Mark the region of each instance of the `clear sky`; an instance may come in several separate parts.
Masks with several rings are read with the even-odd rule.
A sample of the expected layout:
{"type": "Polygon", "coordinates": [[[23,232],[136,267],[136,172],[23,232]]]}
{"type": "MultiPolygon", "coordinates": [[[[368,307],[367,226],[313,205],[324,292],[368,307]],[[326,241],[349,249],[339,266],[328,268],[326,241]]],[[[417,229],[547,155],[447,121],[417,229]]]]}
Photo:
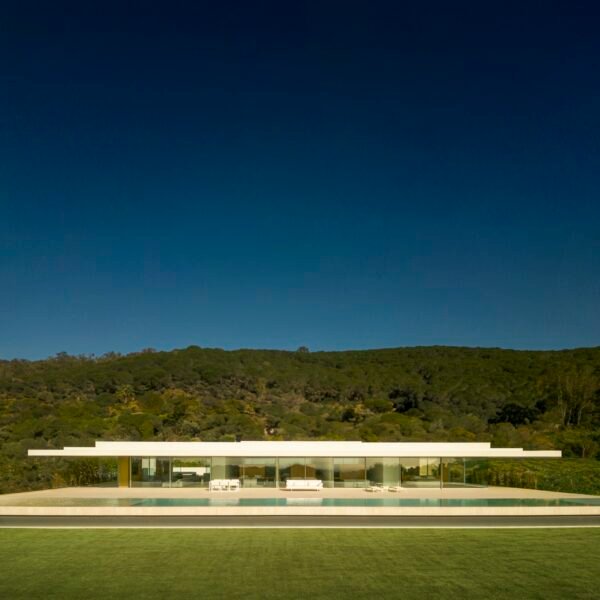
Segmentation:
{"type": "Polygon", "coordinates": [[[336,349],[439,344],[540,349],[600,345],[600,20],[596,3],[564,2],[278,2],[167,2],[156,8],[141,2],[134,8],[106,2],[3,3],[0,12],[0,358],[41,358],[63,350],[75,354],[189,346],[336,349]]]}

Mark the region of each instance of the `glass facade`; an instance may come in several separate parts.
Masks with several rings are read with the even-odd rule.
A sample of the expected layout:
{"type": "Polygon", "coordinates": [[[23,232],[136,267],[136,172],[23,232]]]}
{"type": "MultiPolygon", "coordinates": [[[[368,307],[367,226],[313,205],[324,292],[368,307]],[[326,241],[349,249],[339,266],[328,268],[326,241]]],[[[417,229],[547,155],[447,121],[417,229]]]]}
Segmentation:
{"type": "Polygon", "coordinates": [[[133,457],[131,460],[131,477],[130,479],[132,487],[169,487],[171,482],[170,458],[142,457],[133,457]]]}
{"type": "Polygon", "coordinates": [[[333,458],[309,457],[306,460],[306,479],[317,479],[323,481],[323,486],[328,488],[334,486],[334,473],[333,458]]]}
{"type": "Polygon", "coordinates": [[[243,487],[275,487],[276,483],[277,466],[275,458],[249,458],[247,457],[243,459],[242,466],[241,482],[243,487]]]}
{"type": "MultiPolygon", "coordinates": [[[[465,467],[465,481],[467,486],[487,486],[490,482],[488,481],[489,473],[487,460],[475,459],[464,459],[465,467]]],[[[502,482],[495,482],[496,484],[500,484],[502,482]]]]}
{"type": "Polygon", "coordinates": [[[264,488],[285,487],[287,479],[317,479],[322,481],[325,488],[338,487],[342,488],[363,487],[370,485],[416,487],[459,487],[487,484],[479,474],[481,461],[458,458],[424,458],[304,457],[283,458],[269,457],[176,457],[172,458],[152,457],[131,457],[130,462],[130,486],[135,487],[189,487],[208,488],[211,479],[239,479],[242,487],[251,488],[264,488]]]}
{"type": "Polygon", "coordinates": [[[400,458],[401,472],[401,485],[405,487],[441,487],[441,458],[400,458]]]}
{"type": "Polygon", "coordinates": [[[464,487],[467,485],[466,480],[465,459],[459,458],[444,458],[442,461],[442,487],[464,487]]]}
{"type": "Polygon", "coordinates": [[[213,457],[212,462],[211,477],[214,479],[239,479],[242,487],[275,487],[276,483],[277,469],[277,462],[275,458],[229,457],[213,457]]]}
{"type": "Polygon", "coordinates": [[[364,487],[366,484],[366,458],[334,458],[334,483],[335,487],[364,487]]]}
{"type": "Polygon", "coordinates": [[[208,487],[211,475],[211,458],[178,458],[172,458],[171,465],[171,487],[208,487]]]}
{"type": "Polygon", "coordinates": [[[278,458],[278,472],[279,476],[278,478],[280,486],[285,487],[285,484],[288,479],[306,479],[306,458],[278,458]]]}
{"type": "Polygon", "coordinates": [[[400,464],[399,459],[395,458],[383,457],[385,458],[366,458],[366,477],[368,485],[391,486],[398,486],[400,483],[400,464]]]}

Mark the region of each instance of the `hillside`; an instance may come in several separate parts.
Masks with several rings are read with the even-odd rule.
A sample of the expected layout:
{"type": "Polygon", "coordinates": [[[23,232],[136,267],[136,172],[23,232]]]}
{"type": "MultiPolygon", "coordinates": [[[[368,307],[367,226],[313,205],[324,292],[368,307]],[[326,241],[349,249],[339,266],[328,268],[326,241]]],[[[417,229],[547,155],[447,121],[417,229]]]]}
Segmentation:
{"type": "Polygon", "coordinates": [[[375,441],[490,441],[496,445],[562,449],[567,457],[597,458],[600,447],[600,347],[560,351],[520,351],[472,348],[426,347],[337,352],[243,350],[229,351],[191,347],[169,352],[145,351],[124,356],[111,354],[96,358],[61,355],[42,361],[0,361],[0,492],[49,485],[53,465],[25,458],[27,448],[91,444],[95,439],[162,440],[306,439],[341,439],[375,441]]]}

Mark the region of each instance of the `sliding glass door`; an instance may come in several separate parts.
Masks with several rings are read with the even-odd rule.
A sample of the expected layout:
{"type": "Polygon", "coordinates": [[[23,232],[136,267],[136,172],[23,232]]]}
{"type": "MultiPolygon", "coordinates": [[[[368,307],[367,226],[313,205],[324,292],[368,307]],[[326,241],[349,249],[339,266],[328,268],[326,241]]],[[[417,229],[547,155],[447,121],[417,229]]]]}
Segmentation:
{"type": "Polygon", "coordinates": [[[170,458],[143,457],[131,457],[131,487],[170,487],[170,458]]]}

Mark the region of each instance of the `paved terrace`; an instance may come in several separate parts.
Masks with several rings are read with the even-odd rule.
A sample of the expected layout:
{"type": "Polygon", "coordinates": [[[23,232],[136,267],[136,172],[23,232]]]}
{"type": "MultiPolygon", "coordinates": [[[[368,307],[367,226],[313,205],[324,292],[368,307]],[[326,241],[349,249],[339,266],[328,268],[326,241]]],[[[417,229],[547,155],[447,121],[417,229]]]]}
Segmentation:
{"type": "Polygon", "coordinates": [[[496,499],[507,498],[536,498],[545,499],[579,497],[587,497],[583,494],[577,494],[528,489],[490,486],[491,487],[459,487],[403,488],[398,492],[368,492],[363,488],[325,488],[321,491],[291,491],[275,488],[243,488],[236,492],[210,492],[206,489],[193,487],[183,488],[138,487],[131,488],[121,487],[70,487],[1,495],[0,506],[34,504],[38,501],[59,500],[65,498],[95,499],[142,498],[274,498],[343,498],[347,499],[382,498],[481,499],[492,498],[496,499]]]}

